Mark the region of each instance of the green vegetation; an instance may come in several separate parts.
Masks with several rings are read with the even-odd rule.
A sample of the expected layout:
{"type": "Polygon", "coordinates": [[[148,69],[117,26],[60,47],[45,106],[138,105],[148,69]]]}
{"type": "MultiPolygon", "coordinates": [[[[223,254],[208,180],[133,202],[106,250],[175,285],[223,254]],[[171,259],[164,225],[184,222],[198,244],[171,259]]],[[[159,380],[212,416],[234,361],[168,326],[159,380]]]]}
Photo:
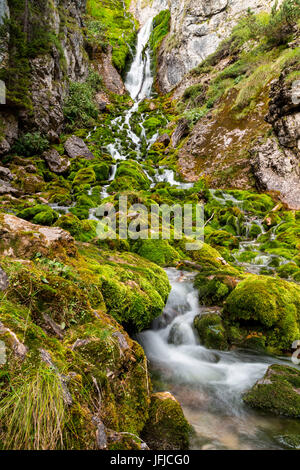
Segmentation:
{"type": "Polygon", "coordinates": [[[151,49],[153,53],[153,67],[156,71],[157,65],[157,61],[159,49],[163,40],[169,32],[170,28],[170,21],[171,19],[170,10],[163,10],[154,18],[153,23],[153,30],[151,34],[149,42],[151,49]]]}
{"type": "Polygon", "coordinates": [[[196,316],[194,320],[194,325],[198,333],[201,344],[210,349],[227,350],[228,346],[225,329],[221,317],[217,314],[211,313],[207,313],[200,316],[196,316]]]}
{"type": "MultiPolygon", "coordinates": [[[[87,12],[92,21],[88,23],[88,27],[89,35],[93,37],[93,41],[95,41],[101,45],[103,44],[103,35],[107,38],[108,43],[112,46],[112,60],[114,65],[121,73],[125,70],[127,58],[129,57],[130,51],[130,47],[133,48],[135,44],[136,33],[135,22],[131,14],[123,8],[123,2],[120,0],[107,0],[104,2],[97,0],[88,0],[87,5],[87,12]]],[[[128,0],[124,2],[127,8],[129,4],[128,0]]]]}
{"type": "Polygon", "coordinates": [[[253,408],[257,408],[274,414],[287,416],[295,418],[299,418],[300,414],[300,399],[298,391],[300,384],[300,374],[298,370],[292,367],[277,365],[271,365],[267,371],[263,379],[257,382],[243,397],[244,402],[253,408]]]}

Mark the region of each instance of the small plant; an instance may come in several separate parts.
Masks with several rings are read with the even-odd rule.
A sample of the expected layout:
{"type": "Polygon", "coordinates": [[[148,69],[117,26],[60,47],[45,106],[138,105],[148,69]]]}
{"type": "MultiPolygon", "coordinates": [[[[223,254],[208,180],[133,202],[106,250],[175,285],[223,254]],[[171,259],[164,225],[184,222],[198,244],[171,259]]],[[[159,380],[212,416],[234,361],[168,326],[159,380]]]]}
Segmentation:
{"type": "Polygon", "coordinates": [[[23,135],[18,139],[14,145],[13,150],[16,153],[20,155],[29,157],[30,156],[42,154],[46,150],[49,148],[49,143],[46,137],[42,136],[40,132],[36,132],[34,133],[27,133],[23,135]]]}
{"type": "Polygon", "coordinates": [[[51,368],[42,364],[37,368],[31,367],[12,379],[7,390],[3,394],[0,403],[1,439],[1,448],[9,450],[48,450],[62,447],[63,431],[65,416],[63,390],[59,374],[51,368]]]}

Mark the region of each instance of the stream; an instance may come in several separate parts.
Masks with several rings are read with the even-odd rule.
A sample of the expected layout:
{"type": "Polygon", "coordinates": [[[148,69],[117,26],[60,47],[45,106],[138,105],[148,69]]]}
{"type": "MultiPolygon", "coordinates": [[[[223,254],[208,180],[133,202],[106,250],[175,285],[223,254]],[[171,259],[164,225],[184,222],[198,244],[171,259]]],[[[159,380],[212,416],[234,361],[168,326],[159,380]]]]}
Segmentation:
{"type": "MultiPolygon", "coordinates": [[[[194,428],[195,432],[191,444],[191,449],[211,450],[216,449],[282,449],[289,448],[287,435],[300,434],[300,424],[295,420],[274,417],[251,410],[243,404],[242,394],[255,383],[257,379],[261,378],[270,364],[277,363],[292,364],[288,359],[270,357],[243,350],[224,352],[207,349],[200,344],[193,328],[194,316],[212,310],[198,304],[198,295],[193,285],[193,273],[181,272],[171,268],[166,270],[172,289],[163,315],[153,323],[152,329],[139,334],[138,341],[142,344],[150,362],[150,368],[156,390],[170,391],[180,401],[185,415],[194,428]]],[[[132,107],[122,115],[113,120],[111,124],[120,131],[125,131],[140,160],[142,143],[147,137],[142,121],[140,124],[142,131],[139,137],[133,130],[130,123],[132,115],[136,112],[141,101],[151,97],[153,84],[150,50],[147,46],[152,28],[151,17],[138,33],[136,51],[132,64],[125,81],[125,85],[134,103],[132,107]]],[[[171,185],[187,189],[193,184],[177,182],[173,171],[165,168],[161,168],[151,177],[147,174],[152,183],[152,189],[157,183],[165,181],[171,185]]],[[[107,150],[116,162],[112,167],[109,184],[115,178],[118,162],[129,158],[122,150],[122,142],[117,137],[114,142],[107,145],[107,150]]],[[[261,267],[267,266],[273,255],[258,252],[256,258],[244,265],[248,272],[259,273],[261,267]]],[[[241,202],[226,193],[219,191],[211,190],[212,196],[225,206],[229,204],[237,205],[241,202]]],[[[239,251],[234,255],[238,264],[238,255],[256,242],[243,237],[240,241],[239,251]]],[[[156,133],[147,143],[148,149],[157,140],[156,133]]],[[[102,189],[102,198],[108,197],[108,184],[102,189]]],[[[90,209],[90,219],[96,219],[95,210],[90,209]]],[[[262,221],[255,221],[263,230],[262,221]]]]}

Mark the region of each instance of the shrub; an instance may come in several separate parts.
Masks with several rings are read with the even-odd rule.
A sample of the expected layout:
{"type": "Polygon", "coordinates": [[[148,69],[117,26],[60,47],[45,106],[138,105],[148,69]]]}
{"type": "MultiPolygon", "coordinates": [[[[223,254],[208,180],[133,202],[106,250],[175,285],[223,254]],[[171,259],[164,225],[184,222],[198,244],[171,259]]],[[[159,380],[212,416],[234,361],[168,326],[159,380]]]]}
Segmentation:
{"type": "Polygon", "coordinates": [[[20,137],[15,143],[12,151],[23,156],[30,156],[42,154],[46,150],[49,148],[49,143],[46,137],[42,136],[40,132],[36,132],[32,133],[27,133],[20,137]]]}

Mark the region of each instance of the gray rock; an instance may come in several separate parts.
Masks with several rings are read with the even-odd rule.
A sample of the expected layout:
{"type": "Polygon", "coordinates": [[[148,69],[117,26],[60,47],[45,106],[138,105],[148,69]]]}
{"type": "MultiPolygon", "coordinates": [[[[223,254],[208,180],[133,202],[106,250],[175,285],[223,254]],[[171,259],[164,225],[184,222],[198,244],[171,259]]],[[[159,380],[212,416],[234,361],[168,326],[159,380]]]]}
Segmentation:
{"type": "Polygon", "coordinates": [[[256,178],[258,189],[265,191],[277,191],[282,201],[288,205],[290,209],[300,210],[300,179],[299,160],[291,150],[281,148],[275,138],[270,138],[265,142],[258,143],[251,151],[252,158],[251,161],[253,172],[256,178]]]}
{"type": "Polygon", "coordinates": [[[8,153],[10,150],[12,145],[18,136],[18,121],[15,115],[11,114],[7,112],[0,112],[0,119],[3,124],[3,129],[1,129],[1,133],[4,136],[0,138],[0,155],[8,153]]]}
{"type": "Polygon", "coordinates": [[[171,140],[169,135],[168,134],[164,134],[158,137],[160,138],[157,139],[157,143],[161,143],[162,144],[166,147],[169,145],[171,140]]]}
{"type": "Polygon", "coordinates": [[[20,191],[12,186],[11,184],[1,179],[0,180],[0,195],[10,194],[13,195],[18,196],[20,193],[20,191]]]}
{"type": "Polygon", "coordinates": [[[64,147],[67,154],[70,158],[83,157],[89,160],[94,159],[94,155],[90,151],[87,146],[82,139],[74,135],[73,135],[66,141],[64,147]]]}
{"type": "Polygon", "coordinates": [[[189,132],[190,128],[190,124],[188,120],[184,118],[179,120],[177,127],[173,133],[171,141],[173,148],[176,148],[183,137],[187,136],[189,132]]]}
{"type": "Polygon", "coordinates": [[[66,172],[69,169],[70,165],[70,161],[66,158],[62,158],[58,152],[54,149],[51,149],[51,150],[44,152],[43,156],[48,166],[51,171],[57,174],[61,174],[66,172]]]}
{"type": "Polygon", "coordinates": [[[106,450],[107,448],[107,437],[105,427],[102,421],[96,416],[95,415],[92,419],[93,422],[96,426],[96,438],[97,446],[99,450],[106,450]]]}
{"type": "Polygon", "coordinates": [[[0,291],[3,291],[7,289],[9,285],[9,282],[8,277],[4,271],[0,268],[0,291]]]}
{"type": "Polygon", "coordinates": [[[0,178],[5,181],[12,181],[14,178],[14,176],[8,168],[1,166],[0,167],[0,178]]]}

